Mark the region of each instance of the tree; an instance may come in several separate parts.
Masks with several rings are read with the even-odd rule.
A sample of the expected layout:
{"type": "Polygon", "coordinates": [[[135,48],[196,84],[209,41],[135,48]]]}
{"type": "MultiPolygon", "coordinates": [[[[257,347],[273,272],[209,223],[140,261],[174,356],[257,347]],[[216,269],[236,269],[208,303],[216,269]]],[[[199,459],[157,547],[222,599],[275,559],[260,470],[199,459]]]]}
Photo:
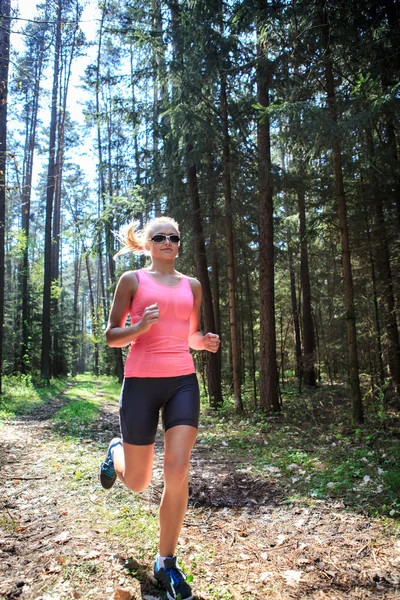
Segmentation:
{"type": "Polygon", "coordinates": [[[8,94],[8,80],[10,49],[10,15],[11,7],[10,0],[0,0],[0,93],[0,395],[2,391],[3,337],[4,309],[4,278],[5,256],[5,233],[6,211],[6,170],[7,148],[7,116],[8,94]]]}
{"type": "MultiPolygon", "coordinates": [[[[273,193],[271,167],[271,155],[270,126],[268,113],[264,113],[257,123],[257,138],[259,181],[259,241],[260,263],[260,406],[267,412],[280,410],[280,406],[278,390],[278,376],[276,358],[275,303],[274,286],[274,237],[273,214],[273,193]]],[[[258,28],[256,77],[257,85],[257,98],[260,108],[269,109],[270,64],[266,52],[266,46],[258,28]]]]}
{"type": "MultiPolygon", "coordinates": [[[[348,346],[350,384],[352,393],[352,417],[354,423],[359,424],[363,422],[363,409],[360,388],[355,309],[349,233],[347,218],[347,208],[343,178],[340,140],[336,131],[333,140],[332,147],[334,171],[336,186],[336,193],[342,253],[344,292],[348,346]]],[[[321,22],[324,58],[323,59],[325,74],[327,101],[330,114],[333,124],[338,122],[335,94],[335,87],[331,51],[331,40],[327,10],[324,8],[321,13],[321,22]]]]}
{"type": "Polygon", "coordinates": [[[44,272],[43,306],[42,321],[42,338],[41,371],[42,377],[49,382],[52,374],[51,324],[52,262],[52,223],[54,196],[56,185],[56,148],[57,116],[59,77],[60,54],[61,46],[62,16],[62,0],[60,0],[57,6],[56,28],[53,73],[53,81],[51,105],[51,115],[49,145],[49,159],[47,177],[46,210],[45,237],[44,272]]]}
{"type": "MultiPolygon", "coordinates": [[[[198,276],[202,285],[203,295],[203,303],[204,325],[207,332],[215,332],[216,330],[210,283],[209,277],[202,218],[199,198],[196,167],[193,161],[193,147],[188,143],[187,152],[187,166],[189,194],[191,199],[192,207],[192,227],[194,239],[195,252],[198,276]]],[[[210,404],[213,408],[219,408],[223,402],[221,386],[221,369],[220,365],[219,354],[208,353],[207,360],[208,394],[209,394],[210,404]]]]}

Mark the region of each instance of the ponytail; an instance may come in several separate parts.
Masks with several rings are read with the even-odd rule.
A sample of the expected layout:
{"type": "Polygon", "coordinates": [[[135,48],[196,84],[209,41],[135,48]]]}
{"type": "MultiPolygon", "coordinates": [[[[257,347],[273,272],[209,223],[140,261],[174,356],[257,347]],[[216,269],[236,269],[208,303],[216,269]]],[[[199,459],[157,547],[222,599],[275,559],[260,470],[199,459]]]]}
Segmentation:
{"type": "Polygon", "coordinates": [[[133,221],[122,228],[120,232],[116,233],[117,240],[125,245],[114,255],[114,259],[119,256],[126,253],[131,252],[137,254],[141,254],[145,252],[145,235],[143,230],[136,229],[138,225],[138,221],[133,221]]]}

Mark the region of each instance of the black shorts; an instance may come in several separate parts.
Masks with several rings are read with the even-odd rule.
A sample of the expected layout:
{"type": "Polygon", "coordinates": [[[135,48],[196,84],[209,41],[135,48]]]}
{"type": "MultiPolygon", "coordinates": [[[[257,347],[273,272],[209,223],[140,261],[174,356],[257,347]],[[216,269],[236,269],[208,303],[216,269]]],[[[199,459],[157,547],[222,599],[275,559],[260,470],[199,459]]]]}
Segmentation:
{"type": "Polygon", "coordinates": [[[151,378],[144,378],[132,377],[124,379],[120,399],[120,427],[123,441],[130,444],[141,445],[154,444],[158,423],[160,409],[162,409],[162,423],[165,431],[177,425],[188,425],[198,428],[200,405],[199,389],[196,373],[193,374],[173,377],[151,378]]]}

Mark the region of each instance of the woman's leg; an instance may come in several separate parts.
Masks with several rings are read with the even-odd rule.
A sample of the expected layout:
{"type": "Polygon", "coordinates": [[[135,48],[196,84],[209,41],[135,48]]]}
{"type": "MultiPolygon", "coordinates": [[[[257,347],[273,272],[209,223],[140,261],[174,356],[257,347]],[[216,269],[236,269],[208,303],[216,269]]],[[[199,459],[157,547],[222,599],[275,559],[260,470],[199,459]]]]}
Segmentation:
{"type": "Polygon", "coordinates": [[[188,500],[188,478],[191,453],[197,436],[197,428],[189,425],[178,425],[166,430],[164,438],[165,451],[164,458],[164,489],[159,511],[160,525],[159,555],[164,556],[174,556],[177,542],[187,508],[188,500]]]}
{"type": "Polygon", "coordinates": [[[117,445],[112,451],[113,457],[114,467],[118,477],[123,484],[129,489],[135,492],[143,492],[151,482],[154,452],[154,444],[144,445],[139,445],[129,444],[124,442],[123,445],[117,445]]]}

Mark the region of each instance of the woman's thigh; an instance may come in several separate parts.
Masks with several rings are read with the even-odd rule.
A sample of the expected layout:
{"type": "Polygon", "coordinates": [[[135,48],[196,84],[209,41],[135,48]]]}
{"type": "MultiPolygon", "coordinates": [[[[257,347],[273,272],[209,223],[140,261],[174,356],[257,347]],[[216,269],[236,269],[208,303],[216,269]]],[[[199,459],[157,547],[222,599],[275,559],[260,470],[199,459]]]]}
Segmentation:
{"type": "Polygon", "coordinates": [[[163,396],[160,392],[161,386],[157,385],[156,380],[149,378],[125,378],[120,397],[120,420],[121,432],[123,441],[129,445],[140,446],[146,446],[154,444],[159,417],[159,412],[165,401],[163,396]]]}
{"type": "Polygon", "coordinates": [[[179,425],[166,430],[164,437],[164,445],[165,449],[164,458],[164,473],[166,482],[185,481],[189,470],[191,453],[195,443],[197,435],[197,428],[192,426],[183,425],[179,425]]]}

